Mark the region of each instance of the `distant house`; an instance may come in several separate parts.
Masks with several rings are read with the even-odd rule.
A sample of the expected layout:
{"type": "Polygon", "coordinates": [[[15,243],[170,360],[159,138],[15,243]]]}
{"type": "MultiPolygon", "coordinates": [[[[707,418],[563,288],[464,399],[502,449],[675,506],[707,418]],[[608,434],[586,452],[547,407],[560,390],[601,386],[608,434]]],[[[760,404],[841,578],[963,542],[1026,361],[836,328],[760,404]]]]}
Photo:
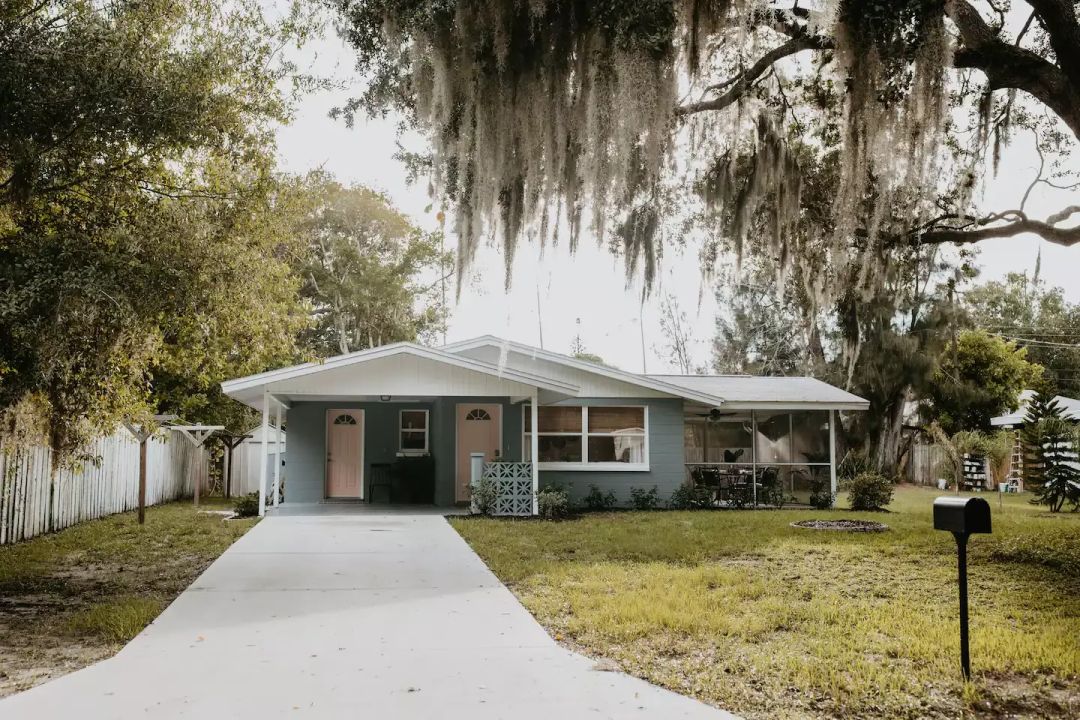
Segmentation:
{"type": "MultiPolygon", "coordinates": [[[[1014,434],[1013,450],[1008,471],[1008,477],[1022,488],[1024,450],[1019,430],[1025,426],[1029,402],[1036,392],[1029,389],[1021,392],[1018,398],[1017,407],[1010,413],[992,418],[991,425],[1004,430],[1011,430],[1014,434]]],[[[1080,423],[1080,400],[1063,396],[1055,396],[1054,400],[1062,410],[1062,414],[1065,419],[1080,423]]]]}
{"type": "MultiPolygon", "coordinates": [[[[450,506],[469,502],[471,481],[479,466],[499,478],[524,480],[531,492],[521,494],[531,506],[536,488],[560,484],[581,497],[594,485],[627,503],[631,488],[655,488],[664,500],[690,477],[706,476],[717,483],[742,482],[756,491],[757,483],[745,480],[769,473],[796,497],[807,496],[810,478],[822,478],[835,489],[837,412],[866,410],[869,402],[818,380],[800,377],[645,375],[630,372],[487,336],[438,348],[402,342],[223,382],[225,394],[263,413],[264,427],[287,416],[290,442],[283,473],[289,477],[284,503],[316,503],[332,501],[408,502],[450,506]]],[[[264,492],[273,484],[273,465],[260,464],[264,492]]]]}

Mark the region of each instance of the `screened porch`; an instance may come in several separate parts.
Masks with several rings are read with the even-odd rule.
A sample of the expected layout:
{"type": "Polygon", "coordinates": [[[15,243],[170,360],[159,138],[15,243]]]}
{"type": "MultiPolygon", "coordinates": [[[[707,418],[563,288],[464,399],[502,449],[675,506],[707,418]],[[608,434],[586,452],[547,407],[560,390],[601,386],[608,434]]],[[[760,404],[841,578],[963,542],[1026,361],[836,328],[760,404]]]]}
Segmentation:
{"type": "Polygon", "coordinates": [[[684,456],[686,479],[715,507],[738,507],[794,503],[807,505],[814,490],[836,492],[835,411],[825,409],[773,410],[729,410],[687,406],[684,425],[684,456]]]}

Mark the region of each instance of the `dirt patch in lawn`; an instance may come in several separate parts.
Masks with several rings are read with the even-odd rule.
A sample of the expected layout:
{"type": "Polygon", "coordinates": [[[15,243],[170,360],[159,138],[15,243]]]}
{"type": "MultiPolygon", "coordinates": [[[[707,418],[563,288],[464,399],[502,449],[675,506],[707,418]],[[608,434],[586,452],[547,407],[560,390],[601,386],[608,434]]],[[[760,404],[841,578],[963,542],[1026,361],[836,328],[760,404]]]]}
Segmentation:
{"type": "Polygon", "coordinates": [[[888,525],[874,521],[843,519],[826,520],[813,519],[791,522],[792,527],[816,530],[851,532],[883,532],[889,529],[888,525]]]}
{"type": "Polygon", "coordinates": [[[121,514],[86,523],[22,543],[0,547],[0,698],[107,658],[135,636],[229,546],[255,524],[255,520],[225,521],[220,515],[197,512],[189,503],[175,503],[148,509],[146,525],[138,526],[134,513],[121,514]]]}

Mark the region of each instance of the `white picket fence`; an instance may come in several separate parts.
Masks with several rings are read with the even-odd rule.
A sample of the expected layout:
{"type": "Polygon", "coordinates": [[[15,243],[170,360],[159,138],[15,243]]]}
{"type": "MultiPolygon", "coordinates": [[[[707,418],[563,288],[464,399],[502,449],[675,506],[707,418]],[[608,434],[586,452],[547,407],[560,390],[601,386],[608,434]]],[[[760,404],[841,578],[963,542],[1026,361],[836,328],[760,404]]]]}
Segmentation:
{"type": "MultiPolygon", "coordinates": [[[[46,446],[15,448],[0,438],[0,545],[20,541],[86,521],[137,508],[138,499],[139,444],[125,429],[120,428],[115,433],[96,439],[86,451],[92,459],[74,467],[51,470],[52,451],[46,446]]],[[[178,432],[162,431],[147,442],[147,506],[193,495],[196,481],[202,488],[207,486],[210,458],[207,448],[196,446],[178,432]]]]}

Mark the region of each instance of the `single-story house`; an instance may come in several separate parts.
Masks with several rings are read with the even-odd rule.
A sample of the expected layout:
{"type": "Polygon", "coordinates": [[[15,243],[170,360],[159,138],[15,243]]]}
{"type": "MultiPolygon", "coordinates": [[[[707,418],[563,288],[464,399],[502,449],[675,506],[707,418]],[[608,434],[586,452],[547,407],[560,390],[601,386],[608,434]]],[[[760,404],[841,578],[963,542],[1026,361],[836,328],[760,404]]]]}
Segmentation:
{"type": "MultiPolygon", "coordinates": [[[[548,485],[566,486],[578,498],[595,486],[626,504],[632,488],[656,488],[662,502],[690,478],[707,470],[722,481],[769,472],[796,496],[807,493],[808,478],[823,478],[836,491],[836,412],[866,410],[868,401],[813,378],[637,374],[486,335],[435,349],[405,341],[224,382],[224,394],[262,412],[264,425],[287,422],[289,443],[284,472],[289,477],[284,503],[316,503],[330,501],[408,502],[452,506],[470,502],[470,485],[478,464],[494,478],[522,480],[528,492],[522,495],[535,513],[535,490],[548,485]]],[[[274,478],[265,477],[259,488],[275,487],[274,478]]]]}

